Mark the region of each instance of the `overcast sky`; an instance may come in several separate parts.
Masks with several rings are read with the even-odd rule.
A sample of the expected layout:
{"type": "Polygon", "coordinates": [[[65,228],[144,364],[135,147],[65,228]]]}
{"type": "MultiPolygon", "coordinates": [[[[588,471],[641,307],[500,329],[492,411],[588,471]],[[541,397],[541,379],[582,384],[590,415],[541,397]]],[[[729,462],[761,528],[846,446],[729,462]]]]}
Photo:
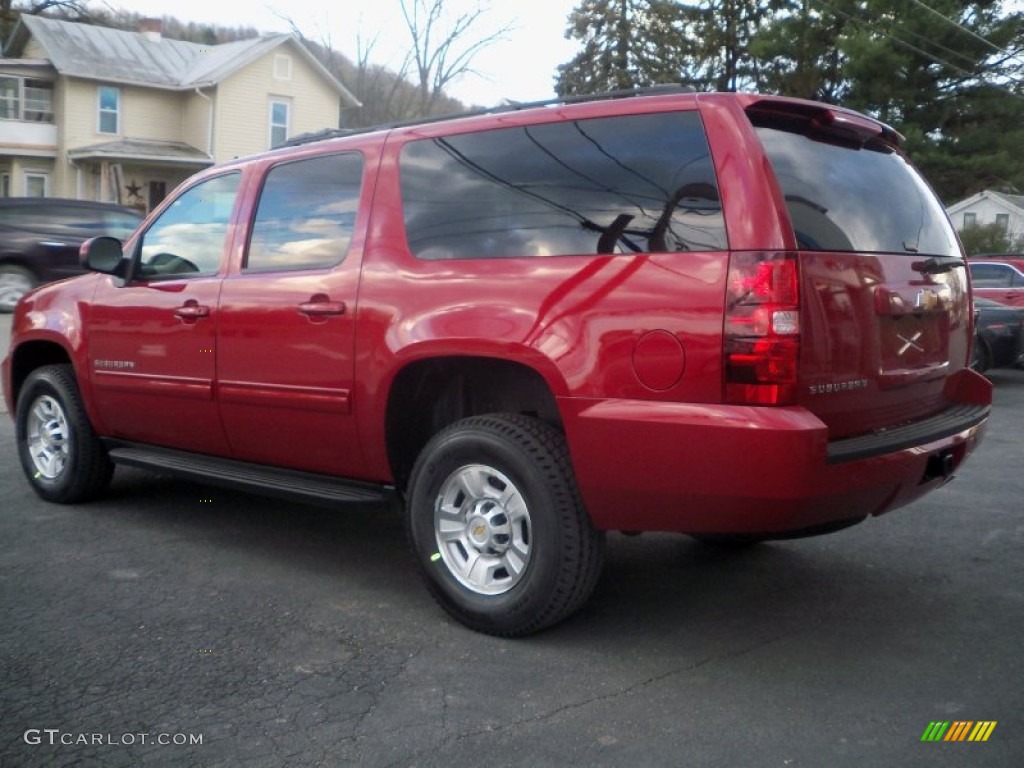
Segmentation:
{"type": "MultiPolygon", "coordinates": [[[[183,21],[207,22],[229,26],[252,26],[264,32],[290,31],[287,19],[291,19],[307,37],[317,41],[329,40],[333,48],[354,60],[356,52],[356,32],[360,29],[365,40],[379,33],[374,62],[398,68],[409,43],[397,0],[347,0],[335,3],[321,0],[94,0],[91,5],[103,5],[157,17],[171,16],[183,21]]],[[[493,0],[490,10],[479,20],[477,30],[484,36],[508,23],[514,26],[505,41],[497,42],[478,55],[473,62],[481,77],[467,76],[450,88],[451,95],[468,104],[490,106],[506,98],[524,102],[553,98],[553,78],[558,64],[568,61],[576,53],[576,46],[564,38],[567,16],[579,0],[493,0]]],[[[474,8],[481,4],[471,0],[446,0],[446,9],[474,8]]]]}

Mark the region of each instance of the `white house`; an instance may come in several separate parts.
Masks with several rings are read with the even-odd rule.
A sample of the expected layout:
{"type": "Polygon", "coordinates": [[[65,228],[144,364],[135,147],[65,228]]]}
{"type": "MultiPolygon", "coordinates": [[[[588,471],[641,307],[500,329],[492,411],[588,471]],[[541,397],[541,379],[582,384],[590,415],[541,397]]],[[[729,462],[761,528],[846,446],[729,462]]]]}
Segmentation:
{"type": "Polygon", "coordinates": [[[947,212],[956,229],[961,231],[972,226],[981,226],[995,224],[999,226],[1013,239],[1024,234],[1024,196],[1008,194],[991,190],[984,190],[947,208],[947,212]]]}

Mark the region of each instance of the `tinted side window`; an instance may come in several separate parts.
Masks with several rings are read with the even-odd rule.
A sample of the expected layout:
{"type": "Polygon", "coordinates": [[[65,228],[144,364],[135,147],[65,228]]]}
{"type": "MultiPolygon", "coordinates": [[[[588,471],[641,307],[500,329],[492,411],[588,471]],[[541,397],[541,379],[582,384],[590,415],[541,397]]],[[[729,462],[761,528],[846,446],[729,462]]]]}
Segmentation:
{"type": "Polygon", "coordinates": [[[821,251],[915,253],[960,257],[959,246],[941,204],[913,167],[899,154],[880,147],[858,149],[813,140],[801,134],[770,127],[759,127],[757,131],[768,155],[785,198],[799,248],[821,251]]]}
{"type": "Polygon", "coordinates": [[[1008,266],[998,265],[975,264],[970,266],[972,282],[975,287],[999,288],[1004,287],[1011,287],[1014,283],[1014,270],[1008,266]]]}
{"type": "Polygon", "coordinates": [[[318,157],[277,165],[268,172],[258,204],[245,269],[249,271],[307,269],[327,267],[340,263],[347,253],[353,232],[359,201],[363,164],[362,155],[344,154],[318,157]]]}
{"type": "Polygon", "coordinates": [[[141,242],[141,254],[136,275],[147,278],[194,276],[215,274],[219,268],[240,179],[240,173],[232,173],[206,180],[184,191],[152,224],[146,231],[141,242]]]}
{"type": "Polygon", "coordinates": [[[403,149],[400,163],[402,194],[408,242],[413,254],[422,259],[506,257],[726,249],[727,245],[718,188],[702,123],[695,111],[572,121],[503,129],[410,142],[403,149]]]}

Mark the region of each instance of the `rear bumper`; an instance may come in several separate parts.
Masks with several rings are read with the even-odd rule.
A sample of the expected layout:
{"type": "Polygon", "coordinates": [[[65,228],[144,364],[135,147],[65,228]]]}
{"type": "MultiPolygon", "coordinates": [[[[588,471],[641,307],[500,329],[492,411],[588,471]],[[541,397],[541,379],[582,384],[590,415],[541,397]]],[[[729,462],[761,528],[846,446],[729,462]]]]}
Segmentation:
{"type": "Polygon", "coordinates": [[[906,504],[941,486],[983,439],[989,411],[988,403],[960,403],[931,419],[867,438],[829,443],[826,425],[805,409],[680,404],[622,400],[584,401],[570,398],[561,401],[567,435],[583,498],[594,523],[600,529],[681,531],[691,533],[783,534],[833,526],[869,515],[877,515],[906,504]]]}

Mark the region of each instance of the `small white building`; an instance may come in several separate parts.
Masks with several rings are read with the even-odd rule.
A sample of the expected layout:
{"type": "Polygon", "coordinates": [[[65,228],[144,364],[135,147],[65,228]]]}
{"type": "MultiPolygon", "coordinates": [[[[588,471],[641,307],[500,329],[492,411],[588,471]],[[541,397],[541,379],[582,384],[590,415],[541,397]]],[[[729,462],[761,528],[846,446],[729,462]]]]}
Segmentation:
{"type": "Polygon", "coordinates": [[[1024,196],[1007,194],[991,190],[985,190],[946,208],[954,227],[961,231],[972,226],[998,225],[1012,238],[1017,238],[1024,234],[1024,196]]]}

